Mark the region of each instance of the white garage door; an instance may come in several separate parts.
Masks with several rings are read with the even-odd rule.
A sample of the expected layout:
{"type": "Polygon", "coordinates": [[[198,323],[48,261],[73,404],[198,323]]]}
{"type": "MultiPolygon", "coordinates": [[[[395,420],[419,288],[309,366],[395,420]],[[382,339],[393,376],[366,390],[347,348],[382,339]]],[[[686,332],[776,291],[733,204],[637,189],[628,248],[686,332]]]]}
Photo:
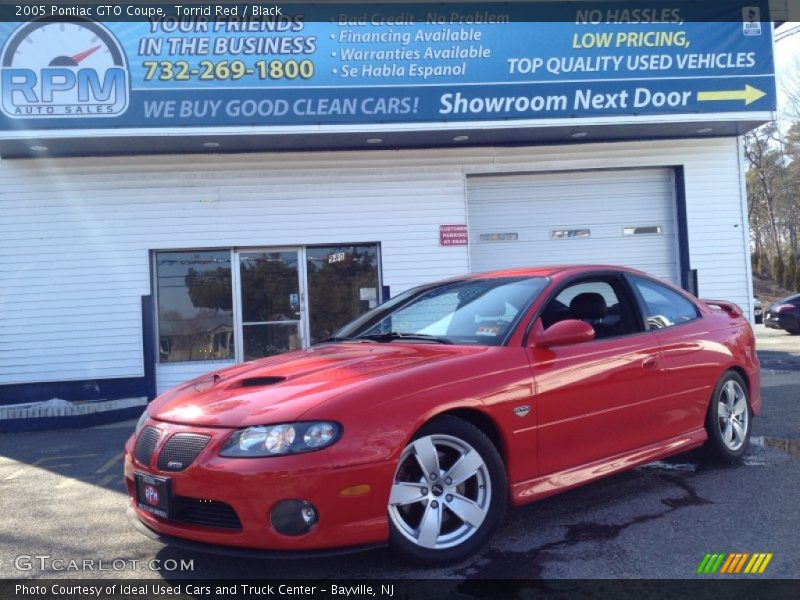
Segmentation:
{"type": "Polygon", "coordinates": [[[472,177],[468,179],[468,209],[471,267],[473,272],[528,266],[563,264],[606,264],[630,266],[679,284],[674,175],[672,169],[644,169],[640,170],[569,172],[528,175],[472,177]]]}

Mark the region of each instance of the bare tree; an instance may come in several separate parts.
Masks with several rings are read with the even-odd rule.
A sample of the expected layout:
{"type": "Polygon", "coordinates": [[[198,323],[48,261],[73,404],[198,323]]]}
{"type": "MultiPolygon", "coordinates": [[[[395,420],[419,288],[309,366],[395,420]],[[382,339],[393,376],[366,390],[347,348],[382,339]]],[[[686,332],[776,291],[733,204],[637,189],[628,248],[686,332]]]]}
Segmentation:
{"type": "MultiPolygon", "coordinates": [[[[781,252],[781,237],[778,230],[778,220],[781,185],[779,172],[780,168],[780,153],[775,150],[773,143],[778,124],[772,122],[759,129],[749,133],[745,137],[744,153],[749,166],[748,181],[748,199],[750,206],[750,212],[756,214],[763,212],[765,222],[771,243],[770,256],[779,256],[781,252]]],[[[756,225],[762,224],[757,221],[756,225]]]]}

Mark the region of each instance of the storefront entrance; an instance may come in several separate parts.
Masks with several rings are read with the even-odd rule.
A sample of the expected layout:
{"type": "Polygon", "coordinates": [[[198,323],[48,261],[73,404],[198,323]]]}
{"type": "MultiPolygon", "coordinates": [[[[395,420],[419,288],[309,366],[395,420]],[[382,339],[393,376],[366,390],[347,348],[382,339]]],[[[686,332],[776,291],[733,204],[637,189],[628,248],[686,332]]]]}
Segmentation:
{"type": "Polygon", "coordinates": [[[168,252],[156,252],[154,256],[158,318],[159,362],[163,365],[174,363],[202,363],[210,361],[243,362],[306,347],[333,335],[342,325],[377,305],[380,299],[380,260],[378,244],[349,244],[312,247],[261,248],[168,252]]]}
{"type": "Polygon", "coordinates": [[[236,296],[237,318],[236,355],[240,360],[247,361],[297,349],[304,347],[307,312],[307,306],[303,299],[307,296],[301,286],[304,279],[301,273],[301,249],[272,249],[267,250],[235,252],[238,279],[235,283],[234,290],[236,296]]]}

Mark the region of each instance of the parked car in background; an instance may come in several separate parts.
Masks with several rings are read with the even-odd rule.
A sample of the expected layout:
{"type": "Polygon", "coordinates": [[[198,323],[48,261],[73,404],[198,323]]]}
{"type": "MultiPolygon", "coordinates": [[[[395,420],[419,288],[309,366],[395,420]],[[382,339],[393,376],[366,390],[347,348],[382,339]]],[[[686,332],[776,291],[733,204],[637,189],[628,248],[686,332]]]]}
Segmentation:
{"type": "Polygon", "coordinates": [[[164,393],[150,404],[125,447],[125,477],[132,521],[141,532],[165,543],[210,545],[293,553],[389,543],[399,555],[428,566],[461,560],[476,552],[499,526],[508,505],[518,506],[621,471],[701,446],[724,462],[739,460],[747,450],[753,417],[760,411],[760,370],[752,327],[738,305],[722,300],[698,300],[680,289],[635,270],[604,266],[532,268],[465,276],[412,289],[367,312],[319,345],[210,373],[164,393]]]}
{"type": "Polygon", "coordinates": [[[760,324],[763,323],[763,305],[758,297],[754,297],[753,301],[754,309],[754,319],[756,324],[760,324]]]}
{"type": "Polygon", "coordinates": [[[800,334],[800,294],[796,294],[782,299],[770,306],[767,311],[764,320],[766,327],[774,329],[782,329],[794,335],[800,334]]]}

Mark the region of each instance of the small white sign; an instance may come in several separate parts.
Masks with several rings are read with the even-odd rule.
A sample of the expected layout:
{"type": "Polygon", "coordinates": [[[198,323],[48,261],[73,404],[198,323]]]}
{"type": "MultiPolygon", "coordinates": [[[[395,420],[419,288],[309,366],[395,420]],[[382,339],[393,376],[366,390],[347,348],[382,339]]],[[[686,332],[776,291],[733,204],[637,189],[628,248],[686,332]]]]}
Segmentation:
{"type": "Polygon", "coordinates": [[[742,9],[743,27],[743,32],[745,36],[758,36],[762,35],[762,29],[760,9],[759,7],[745,7],[742,9]]]}
{"type": "Polygon", "coordinates": [[[369,287],[371,288],[360,288],[360,301],[377,301],[377,292],[376,288],[369,287]]]}

